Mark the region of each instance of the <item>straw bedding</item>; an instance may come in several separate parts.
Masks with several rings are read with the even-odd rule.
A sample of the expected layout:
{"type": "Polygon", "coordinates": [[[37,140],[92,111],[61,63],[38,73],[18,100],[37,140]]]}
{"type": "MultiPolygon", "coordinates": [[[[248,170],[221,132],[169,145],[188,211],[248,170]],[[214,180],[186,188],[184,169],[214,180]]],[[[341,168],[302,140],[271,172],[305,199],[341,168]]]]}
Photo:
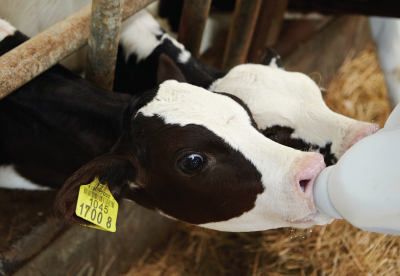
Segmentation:
{"type": "MultiPolygon", "coordinates": [[[[400,275],[400,237],[360,231],[343,220],[336,220],[330,225],[305,230],[281,229],[250,233],[224,233],[179,223],[166,247],[156,250],[148,249],[141,258],[133,263],[130,271],[126,275],[154,276],[163,275],[267,275],[271,276],[294,275],[400,275]]],[[[377,62],[374,48],[369,46],[356,57],[351,53],[338,71],[324,96],[327,105],[334,111],[359,120],[378,123],[382,128],[390,111],[383,76],[377,62]]]]}

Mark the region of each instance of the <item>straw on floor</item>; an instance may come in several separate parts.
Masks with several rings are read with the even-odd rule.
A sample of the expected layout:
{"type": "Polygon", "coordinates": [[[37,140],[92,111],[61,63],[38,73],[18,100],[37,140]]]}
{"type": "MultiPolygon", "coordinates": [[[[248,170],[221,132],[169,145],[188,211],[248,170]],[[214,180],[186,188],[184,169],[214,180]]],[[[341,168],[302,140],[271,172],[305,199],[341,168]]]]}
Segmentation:
{"type": "MultiPolygon", "coordinates": [[[[156,250],[148,249],[141,259],[133,263],[130,272],[124,276],[133,275],[148,276],[171,275],[266,275],[272,276],[289,275],[369,275],[400,275],[400,237],[360,231],[343,220],[337,220],[330,225],[304,230],[280,229],[251,233],[225,233],[205,229],[180,223],[166,247],[156,250]]],[[[350,54],[330,84],[324,97],[327,104],[334,111],[359,120],[378,123],[382,128],[390,111],[383,76],[376,59],[375,49],[369,45],[365,50],[356,56],[350,54]]]]}

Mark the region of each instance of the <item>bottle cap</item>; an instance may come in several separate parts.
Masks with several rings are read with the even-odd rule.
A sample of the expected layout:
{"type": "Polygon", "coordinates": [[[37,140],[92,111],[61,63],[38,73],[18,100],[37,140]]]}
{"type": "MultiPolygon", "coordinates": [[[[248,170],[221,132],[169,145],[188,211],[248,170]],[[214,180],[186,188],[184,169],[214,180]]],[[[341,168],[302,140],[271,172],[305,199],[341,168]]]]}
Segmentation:
{"type": "Polygon", "coordinates": [[[332,171],[335,166],[330,166],[323,170],[318,176],[315,181],[313,193],[314,197],[314,201],[316,206],[318,210],[332,218],[338,219],[342,219],[342,217],[333,206],[329,197],[328,188],[329,177],[332,171]]]}

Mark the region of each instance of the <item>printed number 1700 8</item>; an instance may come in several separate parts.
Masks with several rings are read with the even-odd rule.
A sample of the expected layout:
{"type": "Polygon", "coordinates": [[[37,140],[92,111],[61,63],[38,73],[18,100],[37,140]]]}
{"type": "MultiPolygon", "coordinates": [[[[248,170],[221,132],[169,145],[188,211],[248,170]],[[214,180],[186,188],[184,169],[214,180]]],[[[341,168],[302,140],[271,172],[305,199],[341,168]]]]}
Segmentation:
{"type": "Polygon", "coordinates": [[[116,223],[118,208],[118,204],[112,196],[109,190],[107,185],[103,185],[99,183],[97,177],[93,182],[87,185],[82,185],[79,192],[77,206],[75,211],[76,215],[86,220],[91,222],[98,226],[88,225],[84,225],[91,227],[112,232],[116,232],[116,223]]]}

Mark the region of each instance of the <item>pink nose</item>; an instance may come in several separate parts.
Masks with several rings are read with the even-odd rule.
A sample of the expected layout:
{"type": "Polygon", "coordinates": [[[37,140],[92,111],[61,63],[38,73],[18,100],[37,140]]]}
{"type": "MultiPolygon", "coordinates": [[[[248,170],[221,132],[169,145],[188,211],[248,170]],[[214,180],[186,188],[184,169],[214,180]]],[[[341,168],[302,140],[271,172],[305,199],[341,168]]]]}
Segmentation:
{"type": "Polygon", "coordinates": [[[298,191],[302,196],[311,197],[313,196],[313,189],[314,183],[316,178],[319,174],[325,167],[323,155],[317,153],[310,156],[306,160],[303,164],[303,168],[300,173],[296,177],[296,182],[298,186],[298,191]]]}
{"type": "Polygon", "coordinates": [[[350,138],[346,147],[345,145],[344,152],[346,151],[355,144],[362,139],[378,131],[380,128],[378,124],[374,124],[360,123],[360,126],[353,132],[349,134],[350,138]]]}

